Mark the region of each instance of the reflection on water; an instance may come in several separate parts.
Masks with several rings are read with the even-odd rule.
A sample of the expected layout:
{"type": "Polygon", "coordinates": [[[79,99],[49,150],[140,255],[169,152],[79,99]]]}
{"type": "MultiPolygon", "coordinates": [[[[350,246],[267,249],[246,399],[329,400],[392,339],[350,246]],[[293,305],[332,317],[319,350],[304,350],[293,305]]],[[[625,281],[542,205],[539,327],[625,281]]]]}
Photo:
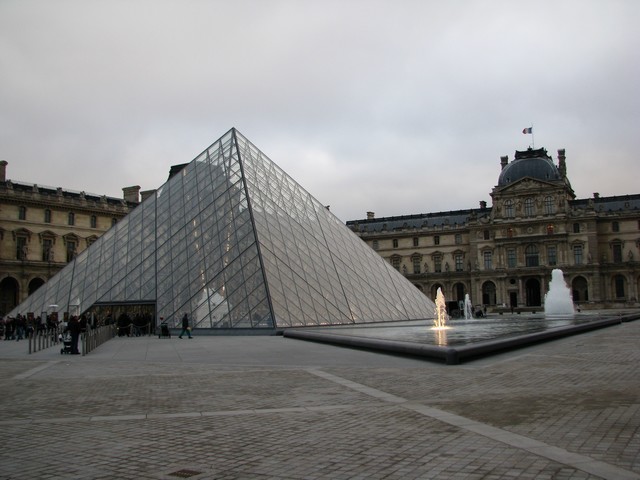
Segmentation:
{"type": "Polygon", "coordinates": [[[441,346],[448,346],[447,331],[450,327],[435,327],[433,329],[435,337],[435,341],[436,345],[441,346]]]}
{"type": "Polygon", "coordinates": [[[489,318],[479,319],[467,319],[449,320],[447,329],[435,329],[431,320],[386,323],[357,326],[327,327],[322,327],[321,332],[343,335],[428,344],[439,346],[457,346],[475,343],[494,339],[511,337],[531,333],[539,332],[558,327],[586,323],[597,320],[595,316],[548,317],[531,315],[527,316],[489,318]]]}

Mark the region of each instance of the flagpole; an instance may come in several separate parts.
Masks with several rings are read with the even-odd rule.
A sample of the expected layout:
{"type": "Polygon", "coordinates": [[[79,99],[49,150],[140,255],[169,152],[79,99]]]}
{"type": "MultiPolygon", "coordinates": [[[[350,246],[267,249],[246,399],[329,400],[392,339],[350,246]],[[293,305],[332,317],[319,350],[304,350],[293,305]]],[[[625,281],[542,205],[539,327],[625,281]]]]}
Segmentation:
{"type": "Polygon", "coordinates": [[[532,143],[532,149],[535,150],[535,146],[534,133],[533,124],[531,124],[532,143]]]}

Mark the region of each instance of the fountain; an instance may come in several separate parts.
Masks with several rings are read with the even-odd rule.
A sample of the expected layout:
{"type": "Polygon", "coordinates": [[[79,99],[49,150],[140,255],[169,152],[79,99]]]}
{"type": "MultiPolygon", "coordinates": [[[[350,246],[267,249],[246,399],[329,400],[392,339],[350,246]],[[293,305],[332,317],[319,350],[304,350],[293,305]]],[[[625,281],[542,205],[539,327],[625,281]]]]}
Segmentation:
{"type": "MultiPolygon", "coordinates": [[[[570,293],[561,270],[553,270],[548,292],[545,296],[545,313],[520,316],[491,315],[476,319],[467,319],[472,306],[469,297],[465,298],[465,318],[456,320],[454,329],[447,325],[448,320],[445,298],[440,288],[436,289],[435,310],[426,312],[423,320],[384,322],[368,325],[324,327],[286,330],[284,336],[324,342],[358,348],[363,348],[441,360],[451,365],[499,352],[580,333],[612,325],[617,325],[622,321],[619,315],[604,316],[586,314],[575,315],[570,293]]],[[[629,319],[640,318],[637,314],[629,319]]]]}
{"type": "Polygon", "coordinates": [[[544,304],[545,315],[574,315],[574,307],[570,291],[565,282],[562,270],[558,269],[554,269],[552,272],[552,276],[548,291],[545,295],[544,304]]]}
{"type": "Polygon", "coordinates": [[[473,317],[473,309],[469,294],[465,294],[464,307],[464,316],[466,320],[472,319],[473,317]]]}
{"type": "Polygon", "coordinates": [[[441,288],[438,288],[437,291],[435,303],[436,308],[435,311],[434,325],[433,329],[443,329],[447,328],[446,324],[448,320],[448,316],[446,310],[446,303],[444,295],[442,292],[441,288]]]}

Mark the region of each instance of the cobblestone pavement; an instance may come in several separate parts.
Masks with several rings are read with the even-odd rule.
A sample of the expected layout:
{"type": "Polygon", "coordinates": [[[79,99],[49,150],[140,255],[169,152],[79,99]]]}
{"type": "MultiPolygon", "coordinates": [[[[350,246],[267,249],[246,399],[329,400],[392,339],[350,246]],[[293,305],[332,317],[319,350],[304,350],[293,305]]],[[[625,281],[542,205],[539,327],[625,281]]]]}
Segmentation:
{"type": "Polygon", "coordinates": [[[62,356],[56,346],[30,355],[25,342],[0,342],[0,479],[543,479],[640,479],[640,320],[456,366],[276,337],[198,337],[194,339],[114,338],[87,356],[62,356]]]}

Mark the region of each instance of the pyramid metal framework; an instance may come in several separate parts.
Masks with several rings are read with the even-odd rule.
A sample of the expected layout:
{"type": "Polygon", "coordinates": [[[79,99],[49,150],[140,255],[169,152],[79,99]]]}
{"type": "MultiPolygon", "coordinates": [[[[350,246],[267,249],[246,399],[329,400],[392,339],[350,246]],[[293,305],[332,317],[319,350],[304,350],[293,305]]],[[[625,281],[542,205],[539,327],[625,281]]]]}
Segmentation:
{"type": "Polygon", "coordinates": [[[231,129],[181,170],[14,310],[11,314],[46,311],[50,305],[57,305],[56,311],[82,313],[95,306],[137,304],[155,304],[156,318],[163,317],[175,325],[186,312],[196,328],[229,329],[280,329],[290,327],[347,324],[432,318],[435,307],[433,303],[290,177],[235,129],[231,129]]]}

